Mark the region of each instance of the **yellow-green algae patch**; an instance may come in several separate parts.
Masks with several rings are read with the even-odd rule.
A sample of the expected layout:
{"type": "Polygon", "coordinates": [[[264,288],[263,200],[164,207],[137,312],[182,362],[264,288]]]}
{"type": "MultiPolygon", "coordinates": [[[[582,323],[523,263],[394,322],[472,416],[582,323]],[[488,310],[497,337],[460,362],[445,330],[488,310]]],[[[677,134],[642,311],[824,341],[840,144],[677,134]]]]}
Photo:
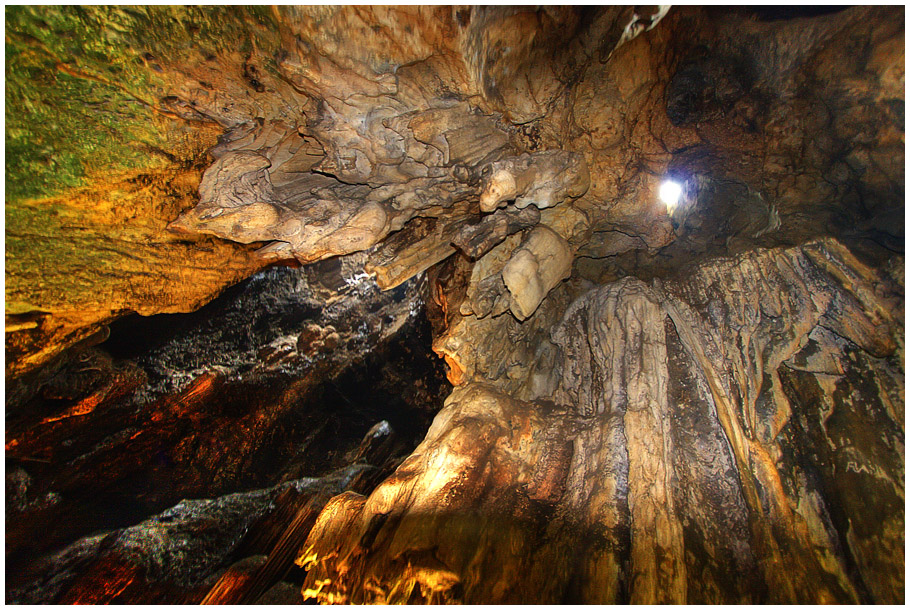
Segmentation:
{"type": "Polygon", "coordinates": [[[6,202],[50,196],[69,188],[84,186],[91,171],[116,171],[140,167],[160,167],[176,159],[170,156],[167,129],[162,127],[158,100],[166,94],[168,82],[159,63],[215,55],[249,43],[253,31],[271,28],[267,10],[259,7],[135,7],[23,6],[6,8],[6,202]]]}
{"type": "Polygon", "coordinates": [[[188,7],[23,6],[6,8],[6,281],[8,374],[35,366],[60,349],[122,311],[190,310],[260,267],[247,248],[208,239],[184,241],[165,231],[167,222],[195,203],[197,181],[206,163],[205,152],[223,128],[210,122],[189,122],[162,109],[161,100],[170,94],[177,73],[168,66],[191,66],[253,46],[271,56],[275,53],[276,28],[268,9],[236,7],[188,7]]]}

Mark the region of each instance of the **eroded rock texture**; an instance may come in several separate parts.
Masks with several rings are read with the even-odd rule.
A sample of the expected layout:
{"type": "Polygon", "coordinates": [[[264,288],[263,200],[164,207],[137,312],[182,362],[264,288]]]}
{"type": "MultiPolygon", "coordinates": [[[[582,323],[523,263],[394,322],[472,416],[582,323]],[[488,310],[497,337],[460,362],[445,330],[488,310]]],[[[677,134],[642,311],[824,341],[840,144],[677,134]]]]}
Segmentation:
{"type": "MultiPolygon", "coordinates": [[[[415,281],[383,293],[364,275],[352,278],[345,266],[326,263],[305,269],[276,268],[259,273],[196,313],[164,319],[127,319],[113,326],[108,340],[76,353],[56,368],[7,386],[6,469],[6,531],[7,600],[19,603],[198,602],[215,583],[206,580],[232,560],[270,552],[298,510],[348,488],[370,491],[417,445],[448,390],[442,363],[429,352],[429,327],[420,313],[425,287],[415,281]],[[241,543],[240,539],[261,516],[259,529],[277,528],[272,536],[241,543]],[[187,505],[160,514],[185,499],[187,505]]],[[[291,544],[276,561],[287,570],[298,550],[291,544]]],[[[321,505],[310,507],[313,521],[321,505]]]]}
{"type": "MultiPolygon", "coordinates": [[[[149,600],[374,602],[899,603],[904,597],[904,14],[898,7],[321,7],[144,7],[12,8],[8,10],[7,376],[23,415],[7,433],[7,452],[42,476],[8,470],[8,515],[31,514],[7,531],[15,551],[61,512],[54,496],[61,484],[71,492],[125,452],[136,429],[185,458],[174,481],[142,492],[162,499],[145,517],[176,503],[214,473],[218,496],[233,491],[260,451],[283,453],[260,435],[273,422],[302,415],[301,396],[345,366],[376,367],[427,307],[433,337],[420,336],[446,364],[454,390],[424,439],[400,466],[387,456],[368,481],[285,504],[241,552],[217,553],[200,582],[146,581],[157,593],[100,594],[91,600],[149,600]],[[300,286],[270,268],[274,289],[217,312],[226,325],[203,324],[189,338],[128,354],[130,365],[95,356],[111,322],[124,314],[190,311],[264,266],[290,265],[324,286],[296,299],[300,286]],[[260,328],[259,311],[274,313],[272,335],[235,332],[234,323],[260,328]],[[276,373],[288,384],[237,392],[245,375],[268,381],[276,373]],[[658,192],[666,179],[679,183],[680,200],[663,202],[658,192]],[[216,358],[203,361],[193,347],[208,337],[216,358]],[[211,439],[198,462],[186,448],[211,439]],[[208,405],[229,396],[213,418],[208,405]],[[285,580],[292,557],[300,568],[285,580]]],[[[21,600],[75,599],[112,574],[138,574],[139,568],[106,557],[69,589],[16,581],[21,600]]],[[[409,405],[430,398],[427,386],[390,366],[384,387],[397,387],[409,405]]],[[[282,478],[294,481],[315,464],[344,465],[327,443],[282,478]]],[[[89,532],[63,529],[42,551],[89,532]]],[[[92,538],[65,552],[96,557],[92,538]]],[[[151,440],[136,455],[154,455],[151,440]]]]}
{"type": "MultiPolygon", "coordinates": [[[[194,309],[224,287],[269,261],[292,258],[308,262],[372,248],[392,233],[401,233],[394,251],[381,250],[374,266],[386,286],[396,285],[450,255],[465,225],[485,228],[465,253],[479,258],[502,236],[498,224],[482,222],[484,215],[504,205],[508,213],[532,205],[547,211],[537,222],[558,232],[581,255],[579,273],[608,280],[629,272],[660,273],[691,256],[764,244],[794,243],[835,229],[860,239],[902,240],[891,201],[902,196],[903,100],[902,15],[884,8],[859,8],[814,18],[774,21],[743,13],[615,7],[584,11],[567,8],[426,7],[186,9],[11,9],[10,87],[13,188],[8,207],[11,277],[7,291],[12,375],[34,367],[128,309],[146,314],[194,309]],[[79,117],[74,100],[101,108],[58,137],[57,157],[70,171],[53,175],[27,142],[51,140],[41,108],[59,106],[66,117],[79,117]],[[667,170],[687,183],[688,203],[669,215],[654,195],[667,170]],[[78,264],[82,280],[73,284],[71,270],[36,280],[33,269],[48,271],[62,258],[78,264]],[[95,177],[100,146],[125,178],[95,177]],[[258,255],[202,238],[204,234],[259,246],[258,255]],[[61,40],[84,40],[87,52],[71,54],[61,40]],[[188,196],[198,183],[199,201],[190,211],[188,196]],[[607,266],[585,263],[588,257],[614,259],[607,266]],[[439,224],[428,237],[422,220],[429,218],[439,224]],[[114,140],[95,142],[104,130],[116,134],[114,140]],[[28,172],[47,176],[37,187],[28,172]],[[420,257],[403,247],[419,242],[420,257]]],[[[518,297],[512,301],[520,312],[536,299],[518,297]]]]}
{"type": "Polygon", "coordinates": [[[367,498],[350,493],[333,498],[316,523],[299,562],[310,570],[303,595],[331,602],[452,601],[502,603],[852,602],[903,598],[903,409],[902,298],[901,284],[864,266],[835,241],[822,241],[791,249],[764,250],[700,265],[687,280],[649,284],[630,278],[588,291],[572,303],[549,333],[553,352],[549,391],[517,400],[506,384],[479,374],[459,385],[435,420],[425,440],[399,469],[367,498]],[[874,431],[875,440],[843,434],[843,425],[874,431]]]}
{"type": "MultiPolygon", "coordinates": [[[[603,56],[654,24],[662,14],[637,15],[631,7],[609,9],[590,22],[573,10],[547,9],[539,15],[523,9],[412,7],[238,9],[12,9],[9,101],[16,114],[9,130],[15,186],[8,210],[12,277],[7,290],[9,342],[15,356],[10,375],[35,367],[126,310],[148,313],[191,310],[265,261],[295,257],[304,263],[367,249],[418,216],[444,218],[444,225],[479,218],[477,197],[482,187],[489,206],[490,188],[520,196],[523,205],[552,206],[583,195],[589,186],[585,158],[560,146],[530,154],[522,130],[502,114],[524,123],[544,116],[549,106],[566,96],[568,81],[578,74],[562,74],[563,63],[596,54],[603,56]],[[73,260],[84,271],[84,281],[71,285],[72,274],[31,281],[35,268],[51,269],[57,259],[73,260]],[[73,125],[69,132],[55,137],[41,108],[56,105],[73,125]],[[69,165],[66,174],[47,173],[47,151],[30,149],[34,141],[58,142],[55,160],[69,165]],[[197,237],[206,233],[246,244],[267,242],[254,261],[248,251],[197,237]],[[61,40],[80,40],[88,52],[72,54],[61,40]],[[186,195],[199,184],[199,205],[187,211],[186,195]],[[101,109],[84,120],[76,101],[101,109]],[[93,152],[99,146],[111,157],[112,168],[93,152]],[[35,172],[46,178],[39,187],[27,186],[35,172]],[[114,131],[114,140],[98,141],[99,132],[114,131]],[[195,289],[170,290],[176,280],[195,289]],[[105,234],[101,226],[127,225],[105,234]],[[96,233],[73,230],[100,225],[96,233]],[[553,43],[561,50],[554,56],[546,47],[553,43]],[[564,40],[566,29],[582,35],[564,40]],[[113,168],[125,175],[112,182],[113,168]],[[238,269],[226,274],[225,261],[238,269]]],[[[401,282],[436,262],[415,261],[401,282]]]]}

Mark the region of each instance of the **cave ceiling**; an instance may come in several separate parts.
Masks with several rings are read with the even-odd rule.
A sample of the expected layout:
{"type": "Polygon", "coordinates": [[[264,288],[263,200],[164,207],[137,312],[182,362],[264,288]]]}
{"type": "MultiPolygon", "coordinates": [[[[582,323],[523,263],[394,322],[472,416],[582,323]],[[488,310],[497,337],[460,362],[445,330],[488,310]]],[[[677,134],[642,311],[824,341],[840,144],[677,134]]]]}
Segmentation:
{"type": "Polygon", "coordinates": [[[768,14],[681,7],[675,10],[634,8],[326,7],[9,9],[7,60],[7,372],[20,373],[85,337],[119,314],[189,311],[262,266],[282,260],[313,261],[366,250],[372,254],[365,269],[389,288],[456,254],[478,261],[513,233],[527,235],[495,272],[506,281],[474,291],[520,317],[530,315],[552,286],[572,273],[598,282],[631,273],[660,275],[700,257],[799,242],[820,234],[875,241],[893,249],[902,238],[903,110],[902,15],[898,9],[862,7],[811,18],[779,20],[768,14]],[[657,196],[661,182],[669,176],[686,185],[683,204],[669,210],[657,196]]]}

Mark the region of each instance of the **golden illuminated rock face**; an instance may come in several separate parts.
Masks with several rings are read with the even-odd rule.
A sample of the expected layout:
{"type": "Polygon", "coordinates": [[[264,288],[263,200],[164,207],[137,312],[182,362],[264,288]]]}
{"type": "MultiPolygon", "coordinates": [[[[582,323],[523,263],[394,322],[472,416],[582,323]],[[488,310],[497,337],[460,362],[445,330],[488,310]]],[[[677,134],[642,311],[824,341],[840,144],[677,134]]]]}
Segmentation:
{"type": "Polygon", "coordinates": [[[899,279],[865,267],[836,242],[823,240],[792,249],[763,250],[697,267],[688,280],[647,284],[631,277],[587,292],[572,303],[549,332],[550,367],[542,372],[521,356],[522,345],[506,348],[504,378],[480,372],[457,386],[420,447],[368,497],[348,494],[335,498],[321,514],[298,561],[310,570],[303,595],[324,602],[374,602],[557,603],[566,599],[589,603],[822,602],[901,598],[904,586],[898,551],[903,547],[902,481],[903,413],[896,393],[902,368],[902,301],[894,296],[899,279]],[[854,426],[877,430],[874,442],[843,434],[854,426]],[[838,538],[836,531],[863,521],[863,537],[838,538]],[[537,374],[550,377],[516,391],[513,383],[537,374]],[[816,455],[811,478],[806,477],[805,458],[816,455]]]}
{"type": "MultiPolygon", "coordinates": [[[[107,323],[128,312],[149,314],[195,310],[232,284],[273,263],[323,270],[339,284],[323,294],[326,310],[342,302],[389,338],[402,324],[374,313],[360,288],[369,275],[388,296],[402,289],[433,323],[432,350],[446,361],[453,392],[420,445],[389,477],[310,502],[272,545],[245,556],[213,555],[210,562],[243,559],[217,580],[168,582],[154,598],[135,593],[149,576],[119,556],[104,558],[57,600],[78,600],[123,580],[119,601],[184,598],[251,601],[274,584],[276,600],[288,593],[279,581],[300,544],[301,596],[322,602],[615,603],[897,603],[903,598],[904,412],[903,402],[904,14],[895,7],[855,7],[835,11],[757,7],[268,7],[11,8],[7,10],[7,377],[15,380],[105,340],[107,323]],[[660,200],[665,180],[680,184],[678,202],[660,200]]],[[[358,321],[345,330],[313,324],[297,329],[295,355],[314,359],[358,335],[358,321]]],[[[55,430],[119,407],[112,397],[89,392],[40,417],[55,430]]],[[[265,369],[285,358],[283,343],[262,352],[265,369]]],[[[267,445],[261,421],[250,443],[267,445]]]]}

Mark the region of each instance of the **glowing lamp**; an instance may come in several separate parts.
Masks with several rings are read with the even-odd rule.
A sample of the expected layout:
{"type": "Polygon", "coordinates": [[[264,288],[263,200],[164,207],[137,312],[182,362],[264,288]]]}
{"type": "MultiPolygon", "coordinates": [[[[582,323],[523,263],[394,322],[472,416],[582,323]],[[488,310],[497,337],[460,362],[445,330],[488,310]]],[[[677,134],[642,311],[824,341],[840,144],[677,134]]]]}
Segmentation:
{"type": "Polygon", "coordinates": [[[663,203],[669,208],[673,208],[677,205],[682,194],[682,186],[676,182],[669,180],[662,183],[659,189],[659,196],[663,203]]]}

